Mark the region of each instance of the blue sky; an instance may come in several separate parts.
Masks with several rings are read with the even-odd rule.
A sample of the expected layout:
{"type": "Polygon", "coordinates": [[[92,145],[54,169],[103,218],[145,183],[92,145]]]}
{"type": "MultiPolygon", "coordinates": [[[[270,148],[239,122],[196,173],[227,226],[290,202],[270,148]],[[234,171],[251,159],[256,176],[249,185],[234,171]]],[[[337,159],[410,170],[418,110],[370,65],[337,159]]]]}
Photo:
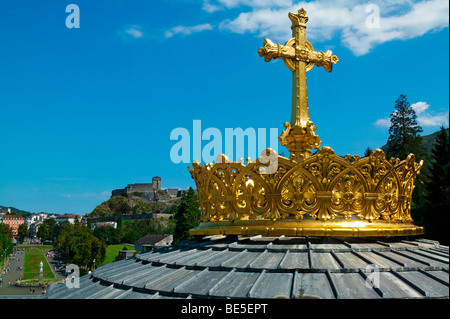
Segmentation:
{"type": "Polygon", "coordinates": [[[283,44],[290,38],[290,23],[286,13],[305,7],[309,17],[307,37],[317,51],[331,50],[340,58],[332,73],[317,67],[307,74],[310,116],[324,145],[330,146],[339,154],[363,154],[367,147],[376,148],[385,144],[388,138],[389,116],[399,95],[404,93],[416,110],[425,135],[438,130],[441,125],[448,127],[449,87],[448,1],[318,1],[297,2],[286,0],[174,0],[170,1],[118,0],[105,1],[81,0],[15,1],[0,0],[0,204],[35,212],[86,214],[110,196],[111,190],[133,183],[150,182],[153,176],[162,176],[162,188],[195,186],[185,163],[173,163],[169,153],[177,141],[170,140],[170,133],[178,127],[193,133],[193,120],[201,120],[201,130],[215,128],[224,134],[226,128],[258,128],[283,130],[283,122],[290,121],[291,74],[282,61],[266,62],[256,52],[266,37],[283,44]],[[65,10],[70,3],[79,7],[80,28],[67,28],[66,18],[74,12],[65,10]],[[368,16],[374,24],[378,9],[379,13],[378,27],[367,28],[368,16]]]}

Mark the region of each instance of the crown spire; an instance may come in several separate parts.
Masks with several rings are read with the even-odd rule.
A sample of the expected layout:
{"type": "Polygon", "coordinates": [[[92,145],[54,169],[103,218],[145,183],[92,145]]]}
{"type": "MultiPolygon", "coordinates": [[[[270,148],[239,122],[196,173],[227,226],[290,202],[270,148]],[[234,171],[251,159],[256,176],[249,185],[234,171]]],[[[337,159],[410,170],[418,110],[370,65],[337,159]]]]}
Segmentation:
{"type": "Polygon", "coordinates": [[[338,63],[338,58],[329,50],[325,52],[316,52],[310,43],[305,38],[307,18],[306,12],[302,7],[297,14],[290,12],[288,16],[292,23],[292,38],[287,41],[285,45],[275,44],[267,38],[263,40],[264,47],[258,50],[259,55],[263,57],[267,61],[279,58],[283,59],[287,67],[293,72],[292,99],[292,106],[290,123],[284,123],[286,128],[280,136],[280,143],[288,148],[292,159],[298,161],[308,158],[311,153],[311,149],[320,147],[321,142],[318,136],[314,132],[316,128],[310,119],[309,114],[306,79],[306,72],[310,71],[314,65],[324,67],[326,71],[331,72],[333,64],[338,63]]]}

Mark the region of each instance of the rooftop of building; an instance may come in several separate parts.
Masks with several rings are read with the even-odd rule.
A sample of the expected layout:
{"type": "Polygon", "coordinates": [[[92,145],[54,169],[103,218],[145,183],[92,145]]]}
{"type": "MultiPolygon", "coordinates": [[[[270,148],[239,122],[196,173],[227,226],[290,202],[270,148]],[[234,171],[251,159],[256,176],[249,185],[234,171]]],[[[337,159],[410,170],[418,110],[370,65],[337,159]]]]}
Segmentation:
{"type": "Polygon", "coordinates": [[[78,218],[78,219],[82,217],[80,215],[72,214],[63,214],[65,215],[60,215],[56,216],[57,219],[64,218],[78,218]]]}
{"type": "Polygon", "coordinates": [[[8,219],[25,219],[25,217],[21,215],[3,215],[3,220],[8,219]]]}
{"type": "Polygon", "coordinates": [[[162,234],[149,234],[142,237],[133,243],[136,245],[153,245],[159,242],[165,238],[172,235],[162,234]]]}
{"type": "Polygon", "coordinates": [[[236,238],[229,237],[213,237],[199,241],[184,241],[174,246],[136,255],[134,259],[119,261],[98,268],[92,273],[80,278],[80,289],[69,289],[63,284],[53,284],[43,298],[83,299],[88,298],[153,298],[168,299],[175,298],[221,298],[321,298],[326,299],[449,298],[449,249],[437,242],[423,239],[391,238],[356,238],[270,237],[236,238]],[[375,269],[379,275],[380,286],[367,284],[375,269]]]}

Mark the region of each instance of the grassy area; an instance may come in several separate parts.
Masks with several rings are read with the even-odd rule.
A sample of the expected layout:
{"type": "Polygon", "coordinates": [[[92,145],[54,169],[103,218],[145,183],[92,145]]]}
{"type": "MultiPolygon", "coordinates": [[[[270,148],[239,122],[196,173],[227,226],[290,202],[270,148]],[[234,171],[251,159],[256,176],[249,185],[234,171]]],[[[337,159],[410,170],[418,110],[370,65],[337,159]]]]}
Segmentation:
{"type": "Polygon", "coordinates": [[[54,279],[55,277],[42,251],[49,248],[44,248],[42,249],[34,249],[26,251],[25,254],[23,272],[23,280],[34,279],[39,279],[40,262],[42,261],[43,265],[43,279],[54,279]]]}
{"type": "MultiPolygon", "coordinates": [[[[133,251],[134,247],[125,245],[126,244],[118,244],[116,245],[108,245],[106,248],[106,254],[104,262],[101,264],[103,265],[107,264],[116,260],[116,258],[118,255],[119,251],[123,249],[124,245],[125,246],[129,249],[133,251]]],[[[96,265],[96,267],[99,267],[101,265],[96,265]]]]}
{"type": "MultiPolygon", "coordinates": [[[[25,252],[24,268],[23,275],[23,280],[38,279],[39,275],[39,264],[41,260],[43,263],[43,271],[44,279],[55,279],[55,277],[49,266],[43,253],[44,250],[50,250],[54,247],[50,246],[45,246],[41,245],[36,247],[24,246],[19,246],[15,248],[24,249],[32,249],[25,252]]],[[[122,243],[123,244],[111,245],[106,246],[106,254],[104,262],[100,265],[96,263],[96,268],[107,264],[115,261],[118,255],[120,250],[122,250],[124,246],[133,251],[134,247],[132,246],[128,246],[122,243]]]]}

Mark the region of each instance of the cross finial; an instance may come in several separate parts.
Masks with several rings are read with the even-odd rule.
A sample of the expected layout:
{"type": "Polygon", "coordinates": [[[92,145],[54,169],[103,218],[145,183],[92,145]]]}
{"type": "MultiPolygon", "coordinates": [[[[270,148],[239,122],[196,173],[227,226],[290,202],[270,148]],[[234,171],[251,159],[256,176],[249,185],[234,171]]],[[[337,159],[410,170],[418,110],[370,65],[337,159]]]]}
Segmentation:
{"type": "Polygon", "coordinates": [[[309,18],[306,15],[306,10],[303,8],[302,8],[298,10],[298,14],[292,13],[290,11],[289,15],[288,15],[292,23],[292,27],[293,29],[294,25],[298,25],[303,24],[306,28],[306,23],[307,23],[309,18]]]}
{"type": "Polygon", "coordinates": [[[320,138],[314,132],[315,128],[310,120],[309,115],[306,81],[306,72],[311,70],[315,66],[323,67],[326,71],[331,72],[333,64],[338,63],[338,59],[329,49],[325,52],[316,52],[312,46],[305,38],[306,23],[309,21],[305,11],[302,7],[297,14],[290,12],[288,16],[292,23],[291,27],[293,36],[285,45],[275,44],[268,39],[263,39],[264,47],[258,50],[259,55],[263,57],[265,61],[280,58],[284,61],[286,65],[293,73],[292,107],[290,123],[285,124],[286,129],[280,137],[280,143],[288,148],[291,154],[291,158],[297,160],[308,157],[311,152],[311,148],[318,148],[321,143],[320,138]],[[295,146],[291,144],[293,140],[297,141],[295,146]],[[293,134],[300,134],[303,136],[293,136],[293,134]],[[291,131],[296,127],[295,131],[291,131]]]}

